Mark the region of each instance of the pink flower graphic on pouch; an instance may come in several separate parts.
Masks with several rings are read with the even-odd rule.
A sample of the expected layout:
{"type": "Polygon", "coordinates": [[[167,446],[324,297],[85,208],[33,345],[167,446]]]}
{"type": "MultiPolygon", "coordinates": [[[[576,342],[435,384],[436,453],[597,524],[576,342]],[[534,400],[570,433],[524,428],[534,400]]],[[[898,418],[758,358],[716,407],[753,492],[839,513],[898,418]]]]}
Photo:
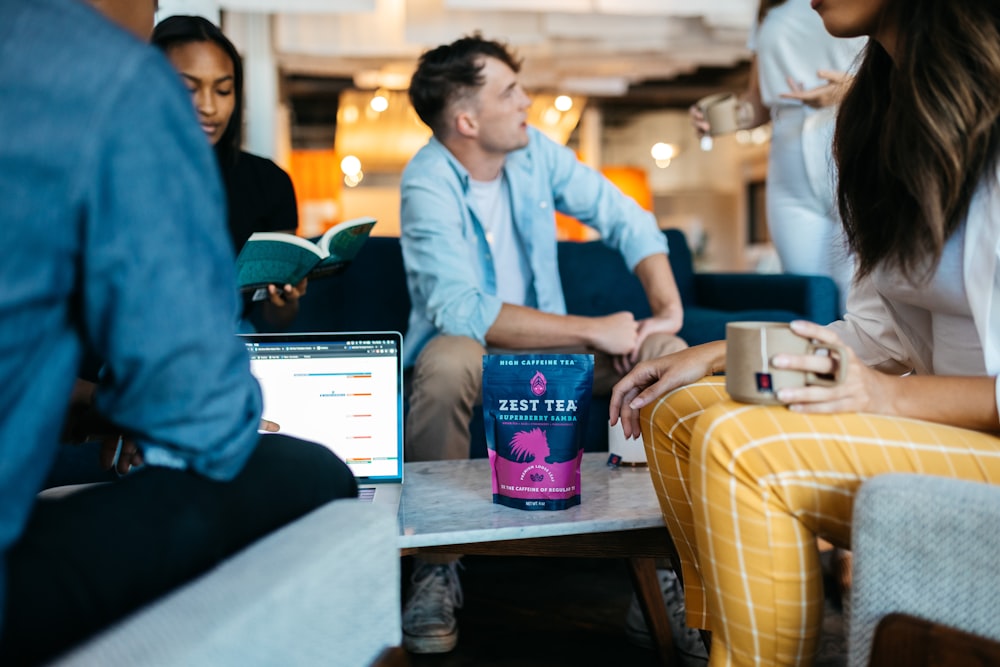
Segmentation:
{"type": "Polygon", "coordinates": [[[520,463],[525,463],[540,460],[545,460],[551,453],[545,432],[539,428],[535,428],[528,431],[520,431],[516,432],[510,442],[511,460],[520,463]]]}
{"type": "Polygon", "coordinates": [[[531,391],[536,397],[545,394],[547,387],[547,381],[544,375],[540,371],[536,371],[535,375],[531,378],[530,385],[531,391]]]}

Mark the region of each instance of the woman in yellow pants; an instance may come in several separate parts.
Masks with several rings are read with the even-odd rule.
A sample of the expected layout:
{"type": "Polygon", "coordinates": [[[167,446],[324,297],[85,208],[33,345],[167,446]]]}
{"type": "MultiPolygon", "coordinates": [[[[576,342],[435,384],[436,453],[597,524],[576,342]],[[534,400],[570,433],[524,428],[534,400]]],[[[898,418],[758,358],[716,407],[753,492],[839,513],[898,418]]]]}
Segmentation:
{"type": "Polygon", "coordinates": [[[846,355],[776,355],[774,366],[823,374],[844,372],[843,384],[780,390],[781,407],[740,404],[726,395],[723,378],[710,376],[725,367],[725,341],[710,343],[637,365],[612,391],[611,422],[621,419],[627,436],[642,432],[665,521],[680,553],[689,625],[713,630],[710,665],[809,665],[816,650],[822,611],[822,590],[816,536],[848,548],[854,494],[866,478],[891,471],[917,472],[1000,484],[1000,424],[997,379],[1000,361],[1000,3],[975,0],[813,0],[813,5],[832,35],[872,37],[857,76],[840,109],[835,142],[841,215],[858,267],[845,319],[825,327],[806,322],[792,323],[796,334],[822,343],[847,345],[846,355]]]}

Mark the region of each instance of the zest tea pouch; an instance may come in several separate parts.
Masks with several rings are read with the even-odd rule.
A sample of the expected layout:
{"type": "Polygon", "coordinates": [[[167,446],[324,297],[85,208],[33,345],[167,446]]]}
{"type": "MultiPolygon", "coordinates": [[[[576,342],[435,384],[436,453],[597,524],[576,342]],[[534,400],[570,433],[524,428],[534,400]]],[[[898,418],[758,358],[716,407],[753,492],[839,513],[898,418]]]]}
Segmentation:
{"type": "Polygon", "coordinates": [[[493,503],[526,510],[558,510],[580,504],[580,468],[583,452],[583,433],[589,413],[593,380],[593,356],[585,354],[484,355],[483,362],[483,406],[487,445],[492,474],[493,503]]]}

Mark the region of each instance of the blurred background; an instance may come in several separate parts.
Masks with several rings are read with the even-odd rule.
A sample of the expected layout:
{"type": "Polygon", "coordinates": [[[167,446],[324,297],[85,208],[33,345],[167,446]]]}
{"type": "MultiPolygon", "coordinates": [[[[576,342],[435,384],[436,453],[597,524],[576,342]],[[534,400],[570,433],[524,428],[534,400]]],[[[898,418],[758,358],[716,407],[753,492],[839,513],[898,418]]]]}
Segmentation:
{"type": "MultiPolygon", "coordinates": [[[[764,203],[769,127],[716,138],[710,147],[699,143],[689,123],[687,107],[708,93],[746,89],[750,55],[746,44],[757,6],[756,0],[161,0],[158,20],[173,14],[201,14],[220,25],[244,56],[246,72],[245,147],[249,151],[270,157],[292,174],[300,206],[300,234],[312,237],[338,221],[368,214],[380,219],[375,234],[398,235],[399,179],[404,165],[430,134],[410,108],[405,91],[420,53],[475,31],[508,43],[524,59],[522,82],[533,99],[530,122],[606,175],[656,216],[661,226],[684,229],[701,270],[770,270],[776,263],[767,236],[764,203]]],[[[588,240],[593,233],[572,219],[558,219],[560,238],[588,240]]]]}

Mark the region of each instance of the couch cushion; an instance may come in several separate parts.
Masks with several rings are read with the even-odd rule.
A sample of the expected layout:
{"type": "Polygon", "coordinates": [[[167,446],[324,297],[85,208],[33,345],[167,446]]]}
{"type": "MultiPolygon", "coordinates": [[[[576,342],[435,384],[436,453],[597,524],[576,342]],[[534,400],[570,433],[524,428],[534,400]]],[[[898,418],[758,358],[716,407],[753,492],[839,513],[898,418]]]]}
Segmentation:
{"type": "Polygon", "coordinates": [[[682,338],[691,346],[724,339],[726,323],[733,321],[775,321],[786,322],[796,319],[801,318],[801,314],[789,310],[773,309],[759,309],[735,311],[729,311],[699,307],[685,307],[684,324],[678,335],[682,338]]]}
{"type": "Polygon", "coordinates": [[[695,281],[693,260],[690,248],[683,232],[678,229],[666,229],[664,233],[668,241],[670,265],[684,306],[695,303],[695,281]]]}
{"type": "MultiPolygon", "coordinates": [[[[602,241],[578,242],[562,241],[558,247],[559,269],[566,299],[567,311],[572,314],[587,316],[600,316],[624,310],[630,311],[638,318],[650,317],[650,307],[640,281],[629,269],[618,251],[605,245],[602,241]]],[[[683,233],[678,230],[667,230],[665,234],[670,248],[670,264],[684,305],[692,304],[694,300],[694,278],[691,255],[683,233]]]]}

